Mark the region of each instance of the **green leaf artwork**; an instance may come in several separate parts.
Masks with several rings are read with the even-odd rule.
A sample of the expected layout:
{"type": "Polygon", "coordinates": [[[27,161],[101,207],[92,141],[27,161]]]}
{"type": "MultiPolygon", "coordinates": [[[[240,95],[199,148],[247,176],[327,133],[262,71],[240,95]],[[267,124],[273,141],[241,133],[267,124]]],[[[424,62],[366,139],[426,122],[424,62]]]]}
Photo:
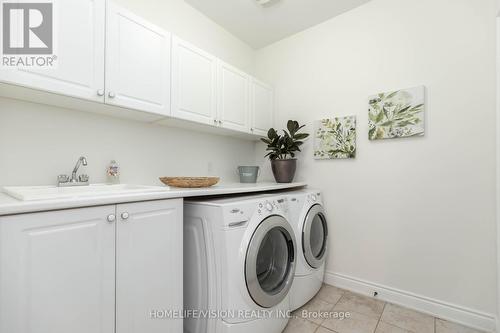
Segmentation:
{"type": "Polygon", "coordinates": [[[356,116],[348,116],[346,117],[338,117],[330,119],[324,119],[315,122],[314,159],[340,159],[355,158],[356,154],[356,116]]]}
{"type": "Polygon", "coordinates": [[[416,136],[424,136],[425,87],[421,86],[412,88],[374,95],[369,98],[369,139],[372,140],[396,138],[416,136]]]}

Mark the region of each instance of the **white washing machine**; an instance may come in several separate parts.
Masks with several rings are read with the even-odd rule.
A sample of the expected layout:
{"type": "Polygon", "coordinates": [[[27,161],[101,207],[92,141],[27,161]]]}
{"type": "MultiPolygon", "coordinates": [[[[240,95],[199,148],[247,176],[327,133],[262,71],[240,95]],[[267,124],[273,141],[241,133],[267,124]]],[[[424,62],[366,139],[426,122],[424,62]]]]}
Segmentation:
{"type": "Polygon", "coordinates": [[[184,207],[184,300],[185,306],[184,333],[190,333],[281,333],[287,323],[290,308],[289,293],[295,273],[297,248],[292,226],[288,221],[287,196],[282,194],[275,196],[266,195],[200,200],[186,200],[184,207]],[[205,312],[193,313],[200,310],[205,312]]]}
{"type": "Polygon", "coordinates": [[[320,289],[324,280],[325,264],[325,259],[328,247],[328,230],[327,221],[323,206],[321,191],[312,189],[305,189],[303,190],[288,192],[289,210],[290,222],[292,223],[296,237],[298,251],[297,260],[297,264],[293,284],[290,293],[290,306],[292,310],[299,308],[305,304],[315,296],[320,289]]]}

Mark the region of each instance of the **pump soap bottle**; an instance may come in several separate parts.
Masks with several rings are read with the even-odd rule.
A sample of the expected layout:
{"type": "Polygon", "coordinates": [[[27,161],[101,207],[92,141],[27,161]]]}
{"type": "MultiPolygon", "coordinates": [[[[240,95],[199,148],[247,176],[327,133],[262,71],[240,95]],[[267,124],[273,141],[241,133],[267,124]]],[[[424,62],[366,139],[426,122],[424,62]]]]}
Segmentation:
{"type": "Polygon", "coordinates": [[[112,160],[107,168],[107,182],[110,184],[119,184],[120,182],[120,169],[118,163],[114,160],[112,160]]]}

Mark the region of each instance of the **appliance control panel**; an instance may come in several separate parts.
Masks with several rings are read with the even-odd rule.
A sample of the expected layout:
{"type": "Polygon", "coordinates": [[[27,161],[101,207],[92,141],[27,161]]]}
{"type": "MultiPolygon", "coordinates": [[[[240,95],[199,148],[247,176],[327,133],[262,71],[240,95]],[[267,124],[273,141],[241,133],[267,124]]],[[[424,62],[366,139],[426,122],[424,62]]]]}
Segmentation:
{"type": "Polygon", "coordinates": [[[286,198],[278,198],[274,199],[264,200],[258,203],[258,208],[257,213],[260,215],[268,215],[272,213],[280,214],[281,213],[287,212],[286,198]]]}
{"type": "Polygon", "coordinates": [[[306,199],[308,203],[312,204],[317,203],[321,203],[321,193],[319,192],[315,193],[310,193],[307,195],[307,199],[306,199]]]}
{"type": "Polygon", "coordinates": [[[233,205],[226,207],[223,211],[223,222],[224,228],[228,228],[245,227],[255,213],[260,217],[265,218],[266,216],[275,214],[284,215],[288,213],[287,201],[286,197],[271,197],[267,199],[263,198],[257,202],[253,201],[241,203],[237,205],[233,205]]]}

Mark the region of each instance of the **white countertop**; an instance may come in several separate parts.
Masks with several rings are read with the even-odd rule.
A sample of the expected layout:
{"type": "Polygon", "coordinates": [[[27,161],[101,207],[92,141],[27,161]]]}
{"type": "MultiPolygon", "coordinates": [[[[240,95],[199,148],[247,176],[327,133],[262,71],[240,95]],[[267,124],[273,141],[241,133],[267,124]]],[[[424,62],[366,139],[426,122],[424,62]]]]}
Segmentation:
{"type": "Polygon", "coordinates": [[[104,195],[83,197],[74,197],[61,199],[43,200],[24,201],[18,200],[4,193],[0,193],[0,215],[8,215],[44,211],[94,206],[98,206],[122,203],[177,198],[208,196],[249,193],[297,188],[307,186],[306,183],[297,182],[288,184],[268,183],[247,184],[235,183],[220,184],[207,188],[188,189],[169,187],[163,187],[154,192],[123,194],[104,195]]]}

